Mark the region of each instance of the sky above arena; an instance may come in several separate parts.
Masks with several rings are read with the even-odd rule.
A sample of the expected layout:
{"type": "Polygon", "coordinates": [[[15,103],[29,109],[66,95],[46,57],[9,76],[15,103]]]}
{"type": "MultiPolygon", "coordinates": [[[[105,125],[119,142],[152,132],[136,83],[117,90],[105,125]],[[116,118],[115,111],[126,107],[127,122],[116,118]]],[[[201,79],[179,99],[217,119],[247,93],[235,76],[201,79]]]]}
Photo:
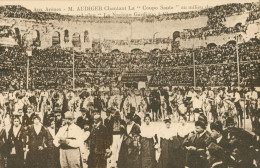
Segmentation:
{"type": "Polygon", "coordinates": [[[133,14],[130,16],[135,16],[137,17],[144,13],[159,15],[157,14],[184,12],[204,9],[207,8],[230,3],[246,3],[259,2],[260,0],[196,0],[198,1],[190,0],[163,0],[159,2],[152,0],[140,0],[120,1],[116,0],[116,1],[110,0],[108,5],[108,1],[100,0],[66,0],[59,1],[55,0],[49,0],[45,1],[41,0],[20,0],[12,1],[8,0],[4,1],[1,0],[0,5],[20,5],[35,12],[54,12],[66,15],[78,15],[91,16],[93,15],[102,17],[103,16],[113,16],[113,14],[118,14],[118,16],[126,16],[129,14],[133,14]],[[139,13],[135,15],[134,13],[139,13]]]}

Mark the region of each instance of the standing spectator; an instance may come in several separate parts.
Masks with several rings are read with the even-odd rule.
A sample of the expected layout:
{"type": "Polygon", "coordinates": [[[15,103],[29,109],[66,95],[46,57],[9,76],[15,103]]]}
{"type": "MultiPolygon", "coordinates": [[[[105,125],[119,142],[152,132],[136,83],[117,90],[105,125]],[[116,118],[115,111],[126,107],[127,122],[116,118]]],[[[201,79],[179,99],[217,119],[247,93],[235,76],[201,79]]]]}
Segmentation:
{"type": "Polygon", "coordinates": [[[196,132],[194,132],[190,133],[183,143],[184,147],[187,149],[186,160],[186,167],[193,168],[205,168],[207,167],[207,163],[205,159],[202,157],[205,155],[205,151],[207,146],[211,139],[211,135],[210,134],[206,129],[206,127],[207,123],[201,119],[201,120],[195,122],[195,124],[196,132]]]}
{"type": "Polygon", "coordinates": [[[141,131],[141,161],[142,167],[148,168],[152,168],[156,167],[155,150],[154,145],[155,147],[156,142],[155,138],[155,134],[153,125],[151,123],[151,118],[148,113],[144,118],[144,120],[145,124],[144,124],[140,127],[141,131]]]}
{"type": "Polygon", "coordinates": [[[134,122],[133,119],[133,115],[130,113],[128,113],[126,117],[126,121],[127,125],[125,135],[124,135],[120,150],[119,154],[118,163],[118,168],[131,168],[136,167],[134,168],[139,168],[141,167],[140,163],[140,159],[141,159],[139,154],[140,150],[140,129],[139,125],[134,122]]]}
{"type": "Polygon", "coordinates": [[[109,152],[109,147],[110,143],[108,135],[108,131],[106,127],[102,124],[102,119],[100,115],[99,114],[95,114],[97,115],[94,115],[94,125],[93,127],[89,139],[90,137],[90,154],[88,160],[88,166],[92,168],[106,168],[107,164],[107,156],[109,152]]]}
{"type": "Polygon", "coordinates": [[[47,161],[48,159],[47,166],[49,168],[58,168],[60,167],[59,156],[59,149],[53,144],[53,140],[55,137],[58,131],[58,130],[55,126],[55,122],[54,118],[49,118],[48,125],[48,131],[50,138],[48,142],[49,146],[48,144],[47,153],[47,161]]]}
{"type": "Polygon", "coordinates": [[[23,123],[25,127],[27,127],[33,124],[34,122],[33,123],[33,118],[36,116],[33,110],[33,107],[32,106],[28,106],[27,108],[27,112],[24,116],[23,120],[25,120],[21,123],[23,123]]]}
{"type": "Polygon", "coordinates": [[[5,145],[6,141],[6,132],[4,128],[3,127],[2,121],[0,119],[0,167],[4,167],[5,163],[4,156],[5,158],[6,153],[6,149],[5,145]]]}
{"type": "Polygon", "coordinates": [[[53,141],[53,142],[55,146],[60,148],[60,162],[61,168],[73,167],[74,168],[80,168],[81,166],[81,152],[80,148],[83,148],[84,138],[82,129],[73,123],[73,117],[74,119],[73,113],[69,111],[65,113],[66,124],[60,128],[53,141]]]}
{"type": "Polygon", "coordinates": [[[47,156],[46,150],[48,146],[48,141],[50,138],[46,129],[42,126],[41,122],[41,118],[37,115],[33,117],[33,125],[29,126],[27,134],[28,138],[28,142],[27,142],[29,150],[27,155],[26,166],[29,168],[46,168],[47,164],[46,160],[47,156]]]}
{"type": "Polygon", "coordinates": [[[24,166],[24,154],[26,142],[26,133],[22,125],[21,126],[21,121],[18,116],[15,116],[13,120],[13,125],[12,125],[10,130],[9,130],[7,142],[6,141],[7,147],[7,167],[10,168],[23,168],[24,166]]]}

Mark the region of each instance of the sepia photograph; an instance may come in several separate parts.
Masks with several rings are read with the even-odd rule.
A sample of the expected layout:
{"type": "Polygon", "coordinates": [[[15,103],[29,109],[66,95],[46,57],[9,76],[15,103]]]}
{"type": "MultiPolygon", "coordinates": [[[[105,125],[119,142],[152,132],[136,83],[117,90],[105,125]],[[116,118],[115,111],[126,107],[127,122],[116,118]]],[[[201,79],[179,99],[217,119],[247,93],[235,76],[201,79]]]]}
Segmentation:
{"type": "Polygon", "coordinates": [[[181,0],[165,0],[161,1],[147,0],[113,0],[109,1],[95,0],[0,0],[0,168],[260,168],[260,32],[260,1],[256,0],[181,0]]]}

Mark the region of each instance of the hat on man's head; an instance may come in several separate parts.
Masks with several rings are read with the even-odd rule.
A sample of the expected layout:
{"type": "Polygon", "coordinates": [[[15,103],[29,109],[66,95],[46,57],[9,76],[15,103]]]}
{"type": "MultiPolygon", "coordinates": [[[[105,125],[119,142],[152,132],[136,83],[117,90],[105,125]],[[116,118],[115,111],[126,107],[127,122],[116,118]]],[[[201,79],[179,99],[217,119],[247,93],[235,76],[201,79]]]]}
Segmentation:
{"type": "Polygon", "coordinates": [[[171,118],[165,118],[164,121],[166,123],[171,123],[171,118]]]}
{"type": "Polygon", "coordinates": [[[133,114],[131,113],[127,113],[127,115],[125,117],[126,119],[133,120],[133,114]]]}
{"type": "Polygon", "coordinates": [[[107,108],[106,112],[109,113],[113,113],[117,110],[115,108],[111,107],[109,108],[107,108]]]}
{"type": "Polygon", "coordinates": [[[232,117],[228,117],[226,120],[226,126],[234,125],[235,123],[234,119],[232,117]]]}
{"type": "Polygon", "coordinates": [[[31,119],[35,120],[33,119],[39,119],[41,122],[41,119],[39,115],[38,114],[32,117],[34,118],[31,119]]]}
{"type": "Polygon", "coordinates": [[[202,113],[201,112],[198,118],[198,121],[205,123],[206,126],[208,122],[207,120],[207,117],[202,113]]]}
{"type": "Polygon", "coordinates": [[[222,132],[223,130],[223,126],[221,122],[219,121],[215,121],[217,122],[214,122],[210,124],[210,128],[211,130],[215,130],[219,132],[222,132]]]}
{"type": "Polygon", "coordinates": [[[86,112],[89,111],[85,108],[80,108],[80,112],[86,112]]]}
{"type": "Polygon", "coordinates": [[[119,112],[120,111],[116,111],[114,115],[115,116],[121,116],[119,112]]]}
{"type": "Polygon", "coordinates": [[[73,119],[74,117],[73,112],[69,111],[68,110],[65,114],[65,118],[68,119],[73,119]]]}
{"type": "Polygon", "coordinates": [[[135,113],[136,108],[134,107],[130,107],[130,113],[135,113]]]}

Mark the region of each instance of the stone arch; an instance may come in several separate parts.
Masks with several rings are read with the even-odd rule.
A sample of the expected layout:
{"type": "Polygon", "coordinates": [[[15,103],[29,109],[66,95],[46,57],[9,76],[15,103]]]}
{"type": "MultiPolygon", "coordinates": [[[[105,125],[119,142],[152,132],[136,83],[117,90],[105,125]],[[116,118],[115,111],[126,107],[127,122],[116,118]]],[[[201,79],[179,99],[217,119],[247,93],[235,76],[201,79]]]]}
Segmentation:
{"type": "Polygon", "coordinates": [[[35,30],[34,32],[33,30],[33,36],[32,34],[33,41],[33,45],[36,46],[40,46],[41,45],[40,34],[39,30],[35,30]]]}
{"type": "Polygon", "coordinates": [[[214,43],[209,43],[207,46],[207,48],[210,48],[218,46],[214,43]]]}
{"type": "Polygon", "coordinates": [[[235,40],[231,40],[226,43],[227,44],[236,44],[236,41],[235,40]]]}
{"type": "Polygon", "coordinates": [[[81,42],[80,35],[78,32],[75,32],[72,37],[72,43],[74,47],[80,47],[81,46],[81,42]]]}
{"type": "Polygon", "coordinates": [[[179,31],[175,31],[175,33],[174,31],[172,37],[173,35],[173,41],[175,41],[179,36],[180,38],[180,32],[179,31]]]}
{"type": "Polygon", "coordinates": [[[52,45],[54,46],[55,45],[59,45],[60,43],[60,33],[57,31],[55,31],[52,36],[52,45]]]}

